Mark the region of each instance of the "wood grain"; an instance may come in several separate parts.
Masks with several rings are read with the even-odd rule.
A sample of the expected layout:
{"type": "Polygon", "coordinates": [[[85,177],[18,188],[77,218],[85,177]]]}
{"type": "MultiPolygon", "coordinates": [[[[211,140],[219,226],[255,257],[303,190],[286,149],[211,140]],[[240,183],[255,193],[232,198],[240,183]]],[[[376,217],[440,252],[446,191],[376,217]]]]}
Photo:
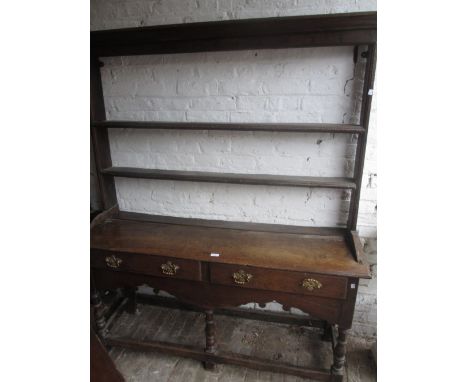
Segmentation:
{"type": "Polygon", "coordinates": [[[261,268],[246,266],[219,264],[211,264],[210,268],[211,282],[226,285],[236,286],[244,288],[249,288],[281,291],[307,295],[311,295],[334,298],[345,299],[347,290],[347,278],[343,277],[326,276],[313,273],[296,272],[292,272],[280,270],[269,270],[261,268]],[[248,282],[242,285],[236,284],[232,275],[240,270],[242,270],[252,275],[252,279],[248,282]],[[302,287],[301,282],[309,277],[319,281],[322,285],[321,287],[313,290],[308,290],[302,287]]]}
{"type": "Polygon", "coordinates": [[[343,237],[347,231],[345,228],[333,227],[314,227],[290,225],[259,223],[243,222],[216,220],[189,218],[182,218],[170,216],[158,215],[152,215],[148,214],[123,211],[119,211],[116,218],[120,220],[140,221],[189,226],[216,228],[236,230],[242,230],[262,232],[269,232],[312,235],[321,236],[328,236],[343,237]]]}
{"type": "Polygon", "coordinates": [[[356,262],[344,237],[334,237],[294,234],[278,234],[270,232],[248,231],[146,222],[114,220],[94,226],[91,237],[91,250],[102,250],[171,257],[208,262],[255,266],[264,268],[357,277],[370,277],[368,266],[356,262]],[[210,253],[219,253],[220,257],[211,257],[210,253]]]}
{"type": "Polygon", "coordinates": [[[279,186],[302,187],[332,188],[345,189],[354,189],[356,186],[351,178],[335,177],[321,177],[256,174],[217,173],[213,172],[189,171],[169,170],[151,169],[128,167],[109,167],[101,170],[101,174],[127,178],[148,179],[171,180],[237,184],[260,185],[279,186]]]}
{"type": "Polygon", "coordinates": [[[347,124],[304,123],[233,123],[175,122],[118,121],[102,121],[92,123],[93,127],[102,129],[111,128],[153,129],[182,130],[205,130],[214,131],[218,130],[231,131],[289,132],[312,133],[320,132],[337,133],[344,133],[359,134],[365,131],[363,127],[357,125],[347,124]]]}
{"type": "Polygon", "coordinates": [[[356,231],[357,225],[358,215],[363,174],[367,141],[368,130],[369,126],[373,90],[374,84],[376,64],[377,57],[376,54],[376,44],[369,44],[367,52],[367,60],[362,95],[362,99],[360,120],[360,124],[364,127],[365,131],[364,133],[359,135],[356,149],[354,171],[353,177],[356,182],[356,188],[351,191],[350,209],[348,216],[348,222],[347,226],[350,231],[356,231]]]}
{"type": "Polygon", "coordinates": [[[98,56],[115,56],[130,55],[234,50],[285,48],[315,46],[359,45],[372,43],[376,42],[376,34],[377,16],[376,12],[365,12],[361,13],[351,13],[307,16],[284,17],[208,22],[132,28],[91,32],[91,51],[98,56]]]}
{"type": "Polygon", "coordinates": [[[119,371],[116,368],[112,360],[108,354],[107,351],[95,333],[91,330],[90,351],[90,382],[125,382],[123,377],[119,371]]]}

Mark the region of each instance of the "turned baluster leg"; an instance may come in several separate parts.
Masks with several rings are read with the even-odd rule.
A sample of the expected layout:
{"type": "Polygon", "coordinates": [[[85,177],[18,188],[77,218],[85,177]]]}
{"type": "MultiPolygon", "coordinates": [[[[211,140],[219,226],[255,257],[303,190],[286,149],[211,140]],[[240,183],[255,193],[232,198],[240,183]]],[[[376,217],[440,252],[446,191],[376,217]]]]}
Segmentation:
{"type": "Polygon", "coordinates": [[[106,322],[103,312],[103,305],[101,297],[98,291],[94,290],[91,295],[91,302],[93,309],[94,320],[95,322],[97,332],[100,337],[103,337],[105,333],[104,334],[104,329],[106,322]]]}
{"type": "Polygon", "coordinates": [[[137,309],[136,298],[136,292],[137,288],[133,287],[125,287],[123,290],[124,295],[128,300],[125,306],[126,313],[127,312],[131,314],[135,314],[137,309]]]}
{"type": "Polygon", "coordinates": [[[348,330],[344,330],[340,328],[338,330],[338,335],[337,342],[334,349],[334,361],[331,370],[333,377],[332,381],[335,382],[343,381],[342,380],[344,373],[344,368],[346,357],[346,350],[347,336],[348,330]]]}
{"type": "MultiPolygon", "coordinates": [[[[215,353],[216,351],[215,329],[214,322],[213,314],[213,310],[206,310],[205,313],[205,324],[206,344],[205,353],[215,353]]],[[[204,364],[205,369],[210,370],[215,370],[215,364],[207,360],[204,364]]]]}

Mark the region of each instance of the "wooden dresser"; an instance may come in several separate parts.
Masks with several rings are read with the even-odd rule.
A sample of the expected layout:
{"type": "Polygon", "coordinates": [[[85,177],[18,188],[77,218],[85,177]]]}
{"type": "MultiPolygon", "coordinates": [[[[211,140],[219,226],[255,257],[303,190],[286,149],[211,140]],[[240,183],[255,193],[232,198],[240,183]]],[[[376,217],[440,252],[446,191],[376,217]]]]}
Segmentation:
{"type": "Polygon", "coordinates": [[[324,381],[342,381],[345,361],[346,332],[351,328],[359,279],[370,277],[356,230],[356,226],[376,57],[376,13],[294,17],[191,24],[91,32],[91,127],[100,187],[106,210],[93,221],[91,233],[92,300],[96,325],[102,341],[109,346],[127,346],[135,349],[161,351],[202,361],[209,370],[217,363],[228,363],[265,370],[283,372],[324,381]],[[367,49],[363,56],[367,61],[360,121],[359,125],[315,124],[229,124],[106,121],[98,58],[104,56],[316,46],[328,45],[366,45],[367,49]],[[354,177],[350,178],[327,178],[267,175],[231,174],[112,167],[107,129],[120,127],[161,129],[315,132],[328,132],[357,135],[354,177]],[[348,225],[343,228],[322,228],[201,220],[148,215],[118,211],[114,177],[123,177],[249,184],[350,189],[351,197],[348,225]],[[333,361],[331,368],[314,369],[221,352],[217,349],[213,313],[218,309],[254,302],[264,304],[273,301],[280,303],[285,310],[295,307],[317,319],[324,330],[324,338],[332,341],[333,361]],[[105,290],[123,288],[127,308],[135,310],[135,289],[142,284],[168,292],[181,301],[203,309],[206,316],[206,345],[204,349],[169,343],[110,337],[107,331],[110,321],[104,313],[100,293],[105,290]]]}

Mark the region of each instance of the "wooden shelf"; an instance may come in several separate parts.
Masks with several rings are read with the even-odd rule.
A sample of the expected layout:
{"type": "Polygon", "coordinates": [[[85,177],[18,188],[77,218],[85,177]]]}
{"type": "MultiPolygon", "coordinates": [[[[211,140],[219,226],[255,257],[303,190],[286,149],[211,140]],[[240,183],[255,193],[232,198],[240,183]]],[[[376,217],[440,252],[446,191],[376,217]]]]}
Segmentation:
{"type": "MultiPolygon", "coordinates": [[[[168,25],[97,31],[91,32],[91,126],[98,176],[104,207],[108,209],[117,203],[114,177],[124,177],[229,183],[352,189],[347,226],[350,231],[356,230],[368,128],[376,61],[377,12],[363,12],[304,16],[280,17],[168,25]],[[252,49],[278,49],[321,46],[353,46],[366,45],[363,57],[367,61],[362,91],[361,113],[358,125],[342,124],[244,123],[221,123],[105,121],[106,117],[100,68],[103,64],[98,57],[152,54],[247,50],[252,49]],[[201,172],[158,170],[113,167],[110,150],[108,132],[112,128],[198,130],[303,132],[310,133],[316,132],[357,134],[357,148],[354,156],[355,162],[352,178],[330,178],[242,174],[221,174],[201,172]]],[[[355,60],[358,50],[354,49],[355,60]]]]}
{"type": "Polygon", "coordinates": [[[184,218],[161,215],[155,215],[122,211],[118,210],[113,217],[114,219],[146,222],[201,227],[225,229],[246,231],[267,232],[271,232],[288,234],[345,237],[348,231],[344,228],[336,227],[317,227],[290,225],[262,223],[243,222],[219,220],[215,220],[191,218],[184,218]]]}
{"type": "Polygon", "coordinates": [[[223,21],[143,27],[99,31],[91,32],[91,53],[96,57],[190,52],[285,48],[317,46],[330,46],[371,44],[376,42],[376,36],[377,16],[376,12],[363,12],[326,15],[283,17],[223,21]]]}
{"type": "Polygon", "coordinates": [[[295,132],[312,133],[317,132],[340,133],[352,133],[360,134],[366,132],[362,126],[349,124],[334,124],[312,123],[213,123],[183,122],[153,122],[119,121],[102,121],[92,123],[92,126],[98,128],[123,128],[146,129],[160,129],[183,130],[206,130],[243,131],[287,132],[295,132]]]}
{"type": "Polygon", "coordinates": [[[244,174],[224,173],[168,170],[150,169],[126,167],[110,167],[102,170],[101,174],[110,175],[117,177],[171,180],[204,182],[223,183],[258,185],[281,186],[304,187],[332,188],[345,189],[356,189],[356,184],[351,178],[331,177],[288,176],[284,175],[254,174],[244,174]]]}

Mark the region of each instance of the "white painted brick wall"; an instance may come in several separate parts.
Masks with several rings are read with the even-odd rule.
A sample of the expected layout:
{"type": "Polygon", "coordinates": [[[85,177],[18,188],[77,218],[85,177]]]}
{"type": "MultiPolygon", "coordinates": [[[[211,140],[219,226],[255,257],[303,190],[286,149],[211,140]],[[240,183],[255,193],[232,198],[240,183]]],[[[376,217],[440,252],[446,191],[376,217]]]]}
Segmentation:
{"type": "MultiPolygon", "coordinates": [[[[255,122],[306,122],[357,123],[360,97],[355,90],[362,87],[363,59],[354,68],[351,47],[327,47],[294,49],[204,53],[108,58],[102,71],[107,117],[111,119],[152,121],[255,122]]],[[[352,174],[356,138],[350,135],[270,133],[151,131],[121,129],[110,131],[111,152],[114,165],[166,169],[329,176],[348,176],[352,174]]],[[[246,186],[164,181],[116,179],[119,205],[122,210],[175,216],[316,226],[327,225],[345,225],[349,197],[346,191],[280,187],[246,186]]],[[[91,26],[92,30],[148,25],[228,19],[375,10],[375,1],[164,1],[94,0],[91,4],[91,26]]],[[[377,175],[376,164],[375,113],[373,109],[367,152],[359,218],[359,230],[362,236],[376,237],[376,195],[377,175]]],[[[356,314],[355,331],[362,335],[375,335],[375,284],[364,285],[356,314]]]]}
{"type": "MultiPolygon", "coordinates": [[[[274,50],[163,55],[104,59],[105,65],[102,71],[107,114],[109,119],[232,122],[239,121],[356,123],[359,113],[360,97],[353,87],[362,86],[362,62],[354,69],[352,47],[330,47],[274,50]]],[[[145,131],[124,129],[110,131],[112,161],[117,166],[235,172],[329,176],[352,176],[356,137],[350,135],[270,133],[145,131]]],[[[117,179],[118,200],[121,208],[128,211],[202,218],[321,226],[326,225],[345,225],[348,202],[347,191],[208,184],[117,179]],[[202,199],[200,193],[211,196],[202,199]]]]}

